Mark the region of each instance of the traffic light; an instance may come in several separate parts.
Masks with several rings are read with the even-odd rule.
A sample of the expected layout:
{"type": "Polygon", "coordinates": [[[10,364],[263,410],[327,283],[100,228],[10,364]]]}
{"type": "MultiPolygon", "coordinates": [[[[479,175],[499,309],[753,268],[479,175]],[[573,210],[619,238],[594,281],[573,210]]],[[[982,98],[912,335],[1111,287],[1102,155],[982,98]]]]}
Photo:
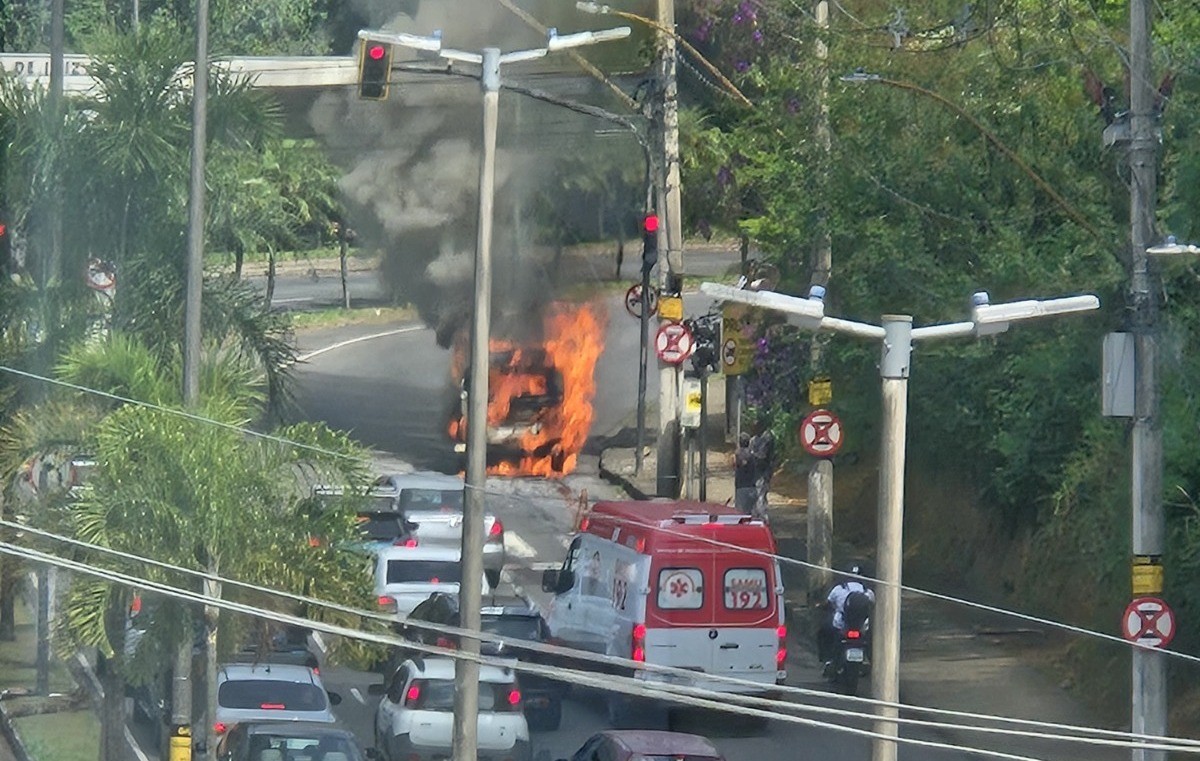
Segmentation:
{"type": "Polygon", "coordinates": [[[648,272],[654,267],[658,259],[658,239],[659,217],[654,214],[647,214],[643,220],[643,271],[648,272]]]}
{"type": "Polygon", "coordinates": [[[392,49],[390,44],[366,40],[360,47],[359,75],[359,96],[364,99],[383,100],[387,98],[390,80],[392,49]]]}

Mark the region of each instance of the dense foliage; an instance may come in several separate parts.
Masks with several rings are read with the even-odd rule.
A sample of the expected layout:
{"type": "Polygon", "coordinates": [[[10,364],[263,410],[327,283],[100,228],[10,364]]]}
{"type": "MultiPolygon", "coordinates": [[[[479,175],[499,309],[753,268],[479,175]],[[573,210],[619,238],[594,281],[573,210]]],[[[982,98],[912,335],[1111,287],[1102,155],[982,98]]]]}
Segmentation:
{"type": "MultiPolygon", "coordinates": [[[[1113,86],[1117,112],[1128,107],[1120,61],[1126,47],[1127,3],[1078,0],[995,4],[925,3],[908,13],[873,2],[831,3],[831,27],[820,31],[806,4],[695,2],[683,25],[691,40],[725,68],[756,105],[747,110],[708,93],[685,139],[685,203],[693,226],[749,235],[784,274],[783,290],[804,293],[813,271],[811,253],[824,225],[832,239],[833,266],[827,312],[872,322],[882,313],[911,313],[917,325],[964,319],[970,292],[987,289],[995,301],[1091,292],[1101,296],[1103,314],[1022,326],[992,340],[919,344],[913,360],[908,436],[915,460],[967,472],[995,511],[993,525],[1034,538],[1026,573],[1033,580],[1051,568],[1084,590],[1073,611],[1109,628],[1113,609],[1129,594],[1124,569],[1128,552],[1128,422],[1098,418],[1101,334],[1125,327],[1128,250],[1128,171],[1120,148],[1104,149],[1100,137],[1105,121],[1083,87],[1088,71],[1113,86]],[[815,129],[823,75],[828,74],[830,148],[827,154],[815,129]],[[819,37],[830,47],[826,70],[813,54],[819,37]],[[856,70],[880,76],[862,83],[842,79],[856,70]]],[[[1195,434],[1195,270],[1187,266],[1163,271],[1165,343],[1163,421],[1167,451],[1166,491],[1172,540],[1168,595],[1181,608],[1199,603],[1196,489],[1200,464],[1190,443],[1195,434]]],[[[1160,231],[1193,240],[1200,222],[1197,79],[1196,13],[1174,4],[1157,6],[1156,75],[1171,75],[1174,87],[1163,118],[1160,231]]],[[[804,408],[803,383],[819,368],[831,373],[854,450],[865,447],[877,416],[877,349],[834,337],[822,368],[811,367],[806,341],[772,330],[766,339],[755,389],[762,416],[789,427],[804,408]]],[[[1020,582],[1038,606],[1054,606],[1057,586],[1020,582]]]]}

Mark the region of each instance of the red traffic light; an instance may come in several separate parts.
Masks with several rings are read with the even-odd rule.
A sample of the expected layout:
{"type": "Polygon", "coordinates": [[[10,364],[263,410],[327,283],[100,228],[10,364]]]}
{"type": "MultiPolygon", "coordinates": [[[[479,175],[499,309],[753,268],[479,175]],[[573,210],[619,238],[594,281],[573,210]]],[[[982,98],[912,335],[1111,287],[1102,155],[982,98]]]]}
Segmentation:
{"type": "Polygon", "coordinates": [[[657,215],[650,214],[645,217],[643,223],[644,231],[648,233],[656,232],[659,226],[659,219],[657,215]]]}
{"type": "Polygon", "coordinates": [[[386,52],[384,45],[373,45],[368,50],[368,56],[373,60],[380,60],[385,56],[386,52]]]}

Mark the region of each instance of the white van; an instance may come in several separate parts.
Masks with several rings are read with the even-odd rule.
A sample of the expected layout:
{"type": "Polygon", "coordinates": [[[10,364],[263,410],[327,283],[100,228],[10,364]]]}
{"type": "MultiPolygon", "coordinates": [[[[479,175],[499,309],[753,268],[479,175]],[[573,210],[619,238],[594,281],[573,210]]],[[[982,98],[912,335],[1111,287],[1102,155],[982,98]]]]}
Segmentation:
{"type": "MultiPolygon", "coordinates": [[[[381,611],[395,614],[398,621],[404,621],[416,606],[436,591],[458,595],[461,578],[461,549],[447,547],[393,546],[377,552],[375,562],[375,594],[381,611]]],[[[485,574],[482,583],[483,594],[487,596],[492,591],[485,574]]]]}
{"type": "MultiPolygon", "coordinates": [[[[694,678],[633,669],[636,678],[697,686],[717,691],[768,695],[785,680],[786,634],[782,579],[769,526],[725,505],[669,501],[598,502],[581,525],[561,568],[544,572],[543,590],[554,594],[546,615],[552,643],[695,672],[694,678]],[[705,673],[739,678],[742,684],[703,679],[705,673]]],[[[629,710],[620,696],[610,700],[610,718],[618,725],[629,710]]]]}

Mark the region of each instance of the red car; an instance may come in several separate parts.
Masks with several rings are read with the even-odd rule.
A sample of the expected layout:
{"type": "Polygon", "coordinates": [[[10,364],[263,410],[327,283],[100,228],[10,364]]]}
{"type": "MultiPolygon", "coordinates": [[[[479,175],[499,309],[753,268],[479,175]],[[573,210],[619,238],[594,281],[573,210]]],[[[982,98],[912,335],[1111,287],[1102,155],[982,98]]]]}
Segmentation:
{"type": "Polygon", "coordinates": [[[593,735],[572,756],[570,761],[724,761],[724,757],[707,738],[697,735],[664,731],[638,730],[610,730],[593,735]]]}

